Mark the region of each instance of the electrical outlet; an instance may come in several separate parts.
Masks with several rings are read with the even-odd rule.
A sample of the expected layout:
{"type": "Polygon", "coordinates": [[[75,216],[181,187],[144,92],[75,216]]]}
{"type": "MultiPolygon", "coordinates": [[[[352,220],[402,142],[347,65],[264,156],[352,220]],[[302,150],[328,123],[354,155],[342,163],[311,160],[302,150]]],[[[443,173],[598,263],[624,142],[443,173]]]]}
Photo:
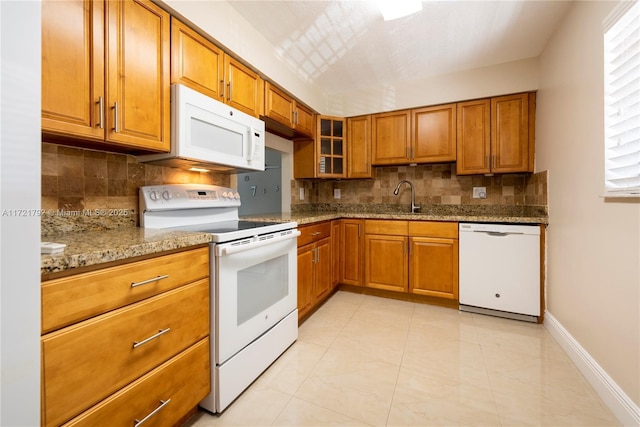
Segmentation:
{"type": "Polygon", "coordinates": [[[304,200],[305,198],[305,193],[304,188],[300,188],[299,191],[299,198],[300,200],[304,200]]]}
{"type": "Polygon", "coordinates": [[[341,197],[341,190],[339,189],[335,189],[333,190],[334,192],[334,198],[336,199],[340,199],[341,197]]]}
{"type": "Polygon", "coordinates": [[[473,196],[471,197],[476,198],[485,199],[486,197],[486,187],[473,187],[473,196]]]}

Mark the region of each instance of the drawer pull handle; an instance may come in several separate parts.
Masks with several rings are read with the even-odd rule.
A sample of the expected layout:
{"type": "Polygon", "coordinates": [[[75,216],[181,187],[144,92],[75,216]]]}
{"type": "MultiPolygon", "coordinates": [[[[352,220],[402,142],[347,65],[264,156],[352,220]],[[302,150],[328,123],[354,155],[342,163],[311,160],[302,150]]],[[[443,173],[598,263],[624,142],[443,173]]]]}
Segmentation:
{"type": "Polygon", "coordinates": [[[159,406],[147,415],[141,420],[139,420],[135,419],[134,427],[138,427],[144,423],[158,412],[172,400],[168,399],[164,401],[160,399],[160,406],[159,406]]]}
{"type": "Polygon", "coordinates": [[[165,329],[161,330],[157,333],[141,341],[134,341],[133,346],[133,348],[136,348],[148,342],[157,338],[166,333],[170,331],[170,327],[165,329]]]}
{"type": "Polygon", "coordinates": [[[163,275],[153,278],[138,282],[135,282],[131,283],[131,288],[155,282],[160,280],[165,279],[169,277],[169,275],[163,275]]]}
{"type": "Polygon", "coordinates": [[[322,234],[321,232],[314,232],[310,235],[312,236],[316,236],[322,234]]]}

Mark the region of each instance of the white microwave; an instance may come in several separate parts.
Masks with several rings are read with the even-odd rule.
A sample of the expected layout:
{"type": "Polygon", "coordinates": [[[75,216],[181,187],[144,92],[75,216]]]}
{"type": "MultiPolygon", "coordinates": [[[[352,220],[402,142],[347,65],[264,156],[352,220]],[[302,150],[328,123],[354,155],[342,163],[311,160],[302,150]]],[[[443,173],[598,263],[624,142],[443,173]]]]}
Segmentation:
{"type": "Polygon", "coordinates": [[[171,152],[137,156],[137,161],[183,168],[198,168],[211,170],[232,172],[250,170],[263,171],[265,163],[265,125],[263,121],[180,84],[174,84],[171,88],[171,152]]]}

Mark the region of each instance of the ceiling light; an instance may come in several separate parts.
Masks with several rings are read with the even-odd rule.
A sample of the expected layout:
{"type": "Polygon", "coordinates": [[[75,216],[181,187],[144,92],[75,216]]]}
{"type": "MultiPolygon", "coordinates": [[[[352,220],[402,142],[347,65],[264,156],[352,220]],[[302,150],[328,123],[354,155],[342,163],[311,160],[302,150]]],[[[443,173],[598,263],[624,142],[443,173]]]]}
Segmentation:
{"type": "Polygon", "coordinates": [[[379,0],[379,5],[384,21],[388,21],[407,16],[422,10],[422,0],[379,0]]]}
{"type": "Polygon", "coordinates": [[[195,167],[191,167],[190,169],[189,167],[189,171],[200,172],[209,172],[209,170],[207,169],[195,167]]]}

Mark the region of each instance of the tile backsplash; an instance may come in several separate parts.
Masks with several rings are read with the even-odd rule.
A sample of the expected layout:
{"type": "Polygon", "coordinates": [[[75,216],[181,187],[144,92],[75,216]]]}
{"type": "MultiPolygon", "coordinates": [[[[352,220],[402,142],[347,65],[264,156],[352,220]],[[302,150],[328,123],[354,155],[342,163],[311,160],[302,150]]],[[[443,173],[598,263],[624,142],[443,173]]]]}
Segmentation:
{"type": "Polygon", "coordinates": [[[378,167],[375,171],[375,179],[365,180],[333,180],[329,181],[309,180],[292,180],[292,205],[336,203],[345,204],[395,204],[410,205],[410,188],[404,184],[398,196],[393,196],[393,191],[398,183],[405,178],[414,184],[416,204],[485,205],[522,205],[547,206],[547,171],[531,174],[507,174],[490,176],[476,175],[457,176],[455,172],[455,164],[436,164],[430,165],[387,167],[378,167]],[[477,199],[472,197],[474,187],[486,187],[486,199],[477,199]],[[300,187],[305,189],[305,200],[300,200],[300,187]],[[334,189],[340,189],[340,199],[334,198],[334,189]]]}
{"type": "Polygon", "coordinates": [[[123,226],[134,226],[138,224],[138,190],[139,186],[176,183],[199,183],[229,186],[230,176],[225,174],[192,172],[175,168],[138,163],[133,155],[122,154],[67,146],[43,142],[41,154],[41,208],[47,213],[42,220],[42,235],[60,231],[81,230],[87,227],[95,228],[99,227],[108,228],[123,226]]]}

